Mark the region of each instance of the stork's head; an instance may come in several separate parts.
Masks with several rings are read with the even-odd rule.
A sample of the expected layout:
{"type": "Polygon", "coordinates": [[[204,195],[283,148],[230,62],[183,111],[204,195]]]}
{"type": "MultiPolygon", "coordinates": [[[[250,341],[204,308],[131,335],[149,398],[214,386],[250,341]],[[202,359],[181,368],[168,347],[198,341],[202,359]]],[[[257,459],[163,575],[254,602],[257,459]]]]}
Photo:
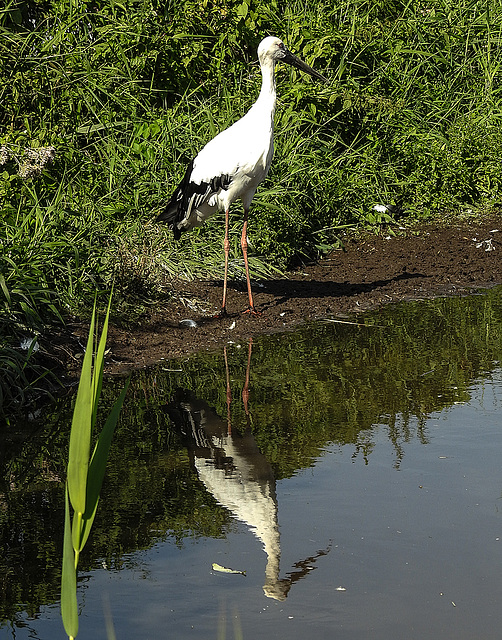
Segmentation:
{"type": "Polygon", "coordinates": [[[327,83],[328,80],[288,50],[284,43],[279,38],[272,36],[268,36],[261,41],[258,48],[258,54],[260,65],[274,64],[278,61],[282,61],[307,73],[317,79],[327,83]]]}

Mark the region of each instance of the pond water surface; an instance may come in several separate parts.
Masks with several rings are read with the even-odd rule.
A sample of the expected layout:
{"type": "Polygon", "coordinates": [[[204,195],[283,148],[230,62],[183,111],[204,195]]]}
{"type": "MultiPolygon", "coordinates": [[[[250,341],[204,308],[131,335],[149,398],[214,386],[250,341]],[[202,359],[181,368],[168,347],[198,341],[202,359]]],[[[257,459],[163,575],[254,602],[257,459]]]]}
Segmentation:
{"type": "MultiPolygon", "coordinates": [[[[500,568],[502,563],[502,289],[494,289],[483,295],[402,304],[363,316],[364,324],[317,323],[285,335],[265,336],[249,344],[230,344],[221,352],[170,362],[134,375],[115,438],[97,519],[82,557],[78,588],[81,638],[106,638],[112,624],[118,639],[184,638],[421,638],[499,638],[502,621],[500,568]]],[[[1,638],[51,640],[65,637],[59,613],[59,579],[64,512],[62,485],[72,404],[68,400],[50,408],[37,420],[27,419],[3,441],[0,504],[1,638]]],[[[125,383],[120,378],[105,385],[103,415],[125,383]]]]}

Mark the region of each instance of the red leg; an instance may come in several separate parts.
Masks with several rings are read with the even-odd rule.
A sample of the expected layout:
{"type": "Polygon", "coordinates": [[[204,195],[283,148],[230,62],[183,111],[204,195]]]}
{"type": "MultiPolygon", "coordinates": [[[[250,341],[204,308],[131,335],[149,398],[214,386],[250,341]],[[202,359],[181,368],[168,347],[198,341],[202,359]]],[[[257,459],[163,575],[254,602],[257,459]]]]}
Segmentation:
{"type": "Polygon", "coordinates": [[[227,285],[228,263],[230,243],[229,240],[229,208],[225,212],[225,234],[224,243],[225,261],[224,276],[223,297],[221,314],[226,316],[226,307],[227,285]]]}
{"type": "Polygon", "coordinates": [[[252,294],[250,281],[248,260],[247,251],[248,244],[247,243],[247,232],[248,214],[248,210],[244,208],[244,223],[241,238],[241,245],[244,259],[246,275],[249,303],[249,307],[248,311],[254,315],[260,315],[260,313],[255,309],[252,294]]]}
{"type": "Polygon", "coordinates": [[[224,357],[226,376],[226,391],[227,413],[227,435],[231,435],[231,417],[230,408],[232,400],[230,383],[229,372],[229,368],[228,363],[226,346],[224,346],[224,357]]]}
{"type": "Polygon", "coordinates": [[[245,381],[242,392],[242,398],[246,416],[249,416],[248,402],[249,398],[249,392],[250,370],[251,361],[252,347],[253,341],[250,337],[248,348],[248,358],[246,372],[245,381]]]}

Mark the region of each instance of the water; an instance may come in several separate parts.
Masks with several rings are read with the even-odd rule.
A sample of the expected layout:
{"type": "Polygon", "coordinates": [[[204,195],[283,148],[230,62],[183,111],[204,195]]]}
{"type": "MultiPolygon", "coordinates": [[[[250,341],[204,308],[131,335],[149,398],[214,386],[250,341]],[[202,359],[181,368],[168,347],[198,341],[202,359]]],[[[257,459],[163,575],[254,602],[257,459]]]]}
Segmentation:
{"type": "MultiPolygon", "coordinates": [[[[283,336],[266,336],[250,345],[229,345],[223,353],[174,362],[135,375],[115,440],[98,517],[82,559],[78,596],[81,609],[79,638],[106,637],[106,624],[113,624],[117,638],[342,638],[499,638],[502,620],[500,574],[502,547],[501,504],[502,292],[494,289],[483,296],[401,305],[364,316],[365,326],[323,323],[283,336]],[[246,572],[246,576],[212,570],[212,563],[246,572]],[[247,373],[250,380],[248,405],[241,399],[247,373]]],[[[60,544],[63,518],[61,480],[63,476],[71,406],[62,404],[46,413],[42,427],[26,421],[17,439],[7,440],[3,447],[5,475],[0,503],[3,638],[65,638],[58,607],[60,544]]],[[[119,379],[105,388],[105,402],[110,404],[124,383],[119,379]]]]}

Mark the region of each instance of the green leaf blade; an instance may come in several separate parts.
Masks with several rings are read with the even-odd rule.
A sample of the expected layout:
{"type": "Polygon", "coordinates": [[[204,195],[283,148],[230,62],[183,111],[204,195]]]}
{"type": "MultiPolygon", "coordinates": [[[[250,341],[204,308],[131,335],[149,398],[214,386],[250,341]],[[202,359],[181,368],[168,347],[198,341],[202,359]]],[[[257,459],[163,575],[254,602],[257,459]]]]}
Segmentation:
{"type": "Polygon", "coordinates": [[[109,301],[98,346],[94,363],[94,368],[92,382],[93,395],[95,400],[93,408],[92,422],[92,426],[95,426],[97,411],[97,401],[99,398],[101,393],[103,373],[104,363],[104,358],[108,329],[110,311],[113,292],[111,292],[109,301]]]}
{"type": "Polygon", "coordinates": [[[83,526],[80,544],[80,549],[82,549],[87,541],[97,509],[99,498],[108,458],[109,451],[114,432],[125,398],[128,389],[129,381],[127,381],[126,385],[112,407],[105,424],[98,438],[91,460],[89,467],[86,503],[86,511],[83,517],[83,526]]]}
{"type": "Polygon", "coordinates": [[[76,591],[77,586],[76,581],[76,577],[75,556],[72,543],[71,518],[70,514],[68,485],[66,486],[65,493],[65,520],[63,544],[62,578],[61,583],[61,614],[64,627],[68,636],[73,638],[77,637],[79,624],[78,619],[78,609],[76,591]]]}
{"type": "Polygon", "coordinates": [[[93,340],[95,320],[95,310],[94,308],[89,333],[74,410],[70,436],[68,470],[68,484],[70,500],[74,511],[82,514],[85,510],[87,475],[88,471],[94,400],[92,389],[93,340]]]}

